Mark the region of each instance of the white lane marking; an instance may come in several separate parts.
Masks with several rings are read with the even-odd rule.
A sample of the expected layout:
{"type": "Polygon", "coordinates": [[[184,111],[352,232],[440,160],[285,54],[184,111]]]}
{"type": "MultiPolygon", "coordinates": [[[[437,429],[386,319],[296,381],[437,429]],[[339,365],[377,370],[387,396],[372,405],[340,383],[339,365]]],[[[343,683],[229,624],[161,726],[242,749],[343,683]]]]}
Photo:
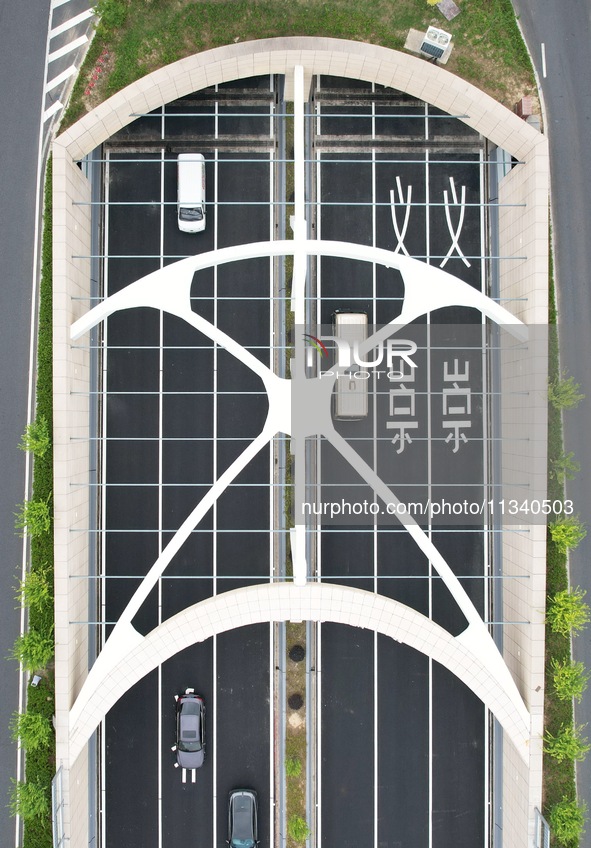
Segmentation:
{"type": "Polygon", "coordinates": [[[76,66],[72,65],[63,72],[46,83],[44,90],[45,94],[58,86],[69,78],[77,72],[76,66]]]}
{"type": "MultiPolygon", "coordinates": [[[[373,658],[374,690],[373,695],[374,699],[373,718],[374,722],[373,735],[373,815],[374,819],[373,824],[373,842],[374,848],[378,848],[379,844],[379,752],[378,726],[379,716],[378,691],[378,632],[374,630],[373,649],[373,658]]],[[[377,574],[377,519],[374,519],[374,537],[373,541],[374,553],[374,575],[377,574]]],[[[374,576],[374,586],[377,585],[377,580],[374,576]]]]}
{"type": "MultiPolygon", "coordinates": [[[[274,831],[275,809],[275,796],[274,792],[275,782],[275,756],[274,733],[275,728],[274,719],[275,682],[274,661],[274,625],[270,621],[269,626],[269,728],[269,754],[270,758],[269,789],[269,834],[273,834],[269,842],[271,848],[275,845],[274,831]]],[[[270,566],[271,570],[273,566],[273,561],[271,558],[270,566]]],[[[272,496],[269,500],[273,501],[272,496]]],[[[271,538],[274,534],[270,533],[271,538]]]]}
{"type": "Polygon", "coordinates": [[[47,60],[48,64],[64,56],[80,47],[88,42],[88,36],[83,35],[48,55],[47,60]]]}
{"type": "MultiPolygon", "coordinates": [[[[269,753],[270,760],[269,779],[269,834],[273,834],[269,841],[271,848],[275,845],[275,830],[274,826],[275,812],[275,757],[274,734],[275,730],[274,715],[275,699],[276,695],[275,686],[274,625],[271,621],[269,625],[269,753]]],[[[273,494],[275,439],[269,445],[269,481],[270,485],[269,494],[269,579],[272,584],[275,580],[274,571],[274,555],[275,501],[273,494]]],[[[274,328],[274,299],[273,261],[270,256],[269,291],[270,302],[269,317],[269,365],[273,369],[275,356],[274,345],[275,341],[274,328]]],[[[274,148],[269,149],[269,165],[270,183],[269,190],[270,210],[274,210],[273,204],[275,187],[274,180],[274,148]]],[[[274,135],[275,113],[275,101],[272,99],[270,106],[270,121],[271,139],[274,135]]],[[[269,218],[269,240],[274,240],[275,213],[270,211],[269,218]]],[[[270,76],[270,90],[273,91],[273,77],[270,76]]]]}
{"type": "MultiPolygon", "coordinates": [[[[274,134],[274,102],[272,99],[270,102],[270,111],[269,134],[269,138],[273,140],[274,134]]],[[[271,75],[270,78],[269,85],[270,93],[272,94],[274,93],[273,80],[271,75]]],[[[272,209],[275,207],[271,206],[270,208],[272,209]]]]}
{"type": "MultiPolygon", "coordinates": [[[[212,713],[213,717],[212,786],[212,845],[218,845],[217,826],[217,725],[217,636],[214,636],[212,647],[212,713]]],[[[218,416],[218,345],[213,343],[213,386],[212,425],[213,451],[212,460],[212,479],[216,482],[218,475],[217,440],[218,434],[217,422],[218,416]]],[[[219,182],[219,150],[216,146],[214,150],[214,171],[213,188],[214,250],[218,249],[218,204],[219,182]]],[[[212,595],[217,595],[217,498],[212,506],[212,527],[214,532],[212,539],[212,595]]],[[[218,265],[213,267],[213,293],[214,325],[218,326],[218,265]]],[[[215,103],[215,137],[218,138],[218,99],[215,103]]],[[[216,93],[218,89],[216,84],[216,93]]]]}
{"type": "MultiPolygon", "coordinates": [[[[320,103],[317,103],[316,108],[316,133],[320,138],[321,132],[321,108],[320,103]]],[[[320,90],[320,75],[317,76],[317,92],[321,91],[320,90]]],[[[318,221],[317,224],[318,227],[318,221]]]]}
{"type": "Polygon", "coordinates": [[[547,75],[546,59],[545,44],[543,41],[541,44],[541,49],[542,71],[542,75],[545,79],[547,75]]]}
{"type": "MultiPolygon", "coordinates": [[[[373,717],[374,721],[373,734],[373,842],[374,848],[379,848],[379,778],[378,723],[379,719],[378,688],[378,632],[374,631],[373,649],[374,697],[373,717]]],[[[377,192],[377,175],[376,148],[372,146],[372,246],[377,247],[377,218],[376,214],[377,192]]],[[[373,552],[373,581],[374,593],[378,593],[378,519],[374,517],[372,538],[373,552]]],[[[377,449],[378,437],[377,391],[374,391],[372,400],[373,412],[373,446],[372,451],[373,457],[372,466],[377,473],[378,465],[377,449]]],[[[377,266],[372,264],[372,319],[374,326],[377,321],[377,266]]],[[[375,140],[375,100],[372,100],[372,136],[375,140]]],[[[372,93],[376,89],[372,83],[372,93]]],[[[374,501],[377,502],[377,498],[374,494],[374,501]]]]}
{"type": "Polygon", "coordinates": [[[67,20],[50,31],[50,38],[53,38],[63,33],[94,16],[93,9],[89,9],[67,20]]]}
{"type": "MultiPolygon", "coordinates": [[[[428,754],[428,848],[432,848],[433,844],[433,705],[432,678],[433,668],[432,661],[429,656],[428,665],[428,754]]],[[[425,222],[426,230],[425,234],[426,244],[425,254],[427,264],[431,263],[430,254],[430,160],[429,149],[425,154],[425,193],[426,209],[425,222]]],[[[432,465],[431,442],[431,404],[429,404],[427,419],[427,494],[431,496],[432,465]]],[[[433,566],[429,560],[428,569],[428,616],[432,619],[432,598],[433,566]]],[[[427,397],[430,397],[431,383],[430,354],[429,350],[430,336],[427,336],[427,397]]],[[[430,522],[427,529],[428,538],[432,540],[432,527],[430,522]]],[[[428,131],[428,115],[426,115],[425,126],[425,134],[427,139],[428,131]]],[[[426,322],[430,325],[430,313],[426,314],[426,322]]]]}
{"type": "Polygon", "coordinates": [[[64,5],[68,2],[71,2],[71,0],[52,0],[51,5],[51,11],[60,6],[64,5]]]}
{"type": "Polygon", "coordinates": [[[443,191],[445,210],[445,215],[448,228],[452,243],[446,255],[440,264],[440,268],[444,268],[454,249],[467,267],[471,267],[470,263],[465,257],[460,247],[458,242],[461,232],[465,215],[466,190],[466,186],[462,184],[461,193],[461,198],[458,205],[458,198],[454,178],[450,176],[449,179],[451,189],[453,204],[460,207],[460,213],[456,229],[454,229],[451,219],[449,196],[447,190],[443,191]]]}
{"type": "Polygon", "coordinates": [[[183,784],[185,784],[187,780],[187,770],[184,768],[182,768],[182,775],[181,779],[183,784]]]}
{"type": "Polygon", "coordinates": [[[191,781],[194,785],[196,782],[196,771],[197,770],[193,769],[191,771],[191,781]]]}
{"type": "MultiPolygon", "coordinates": [[[[489,777],[490,759],[489,719],[490,715],[484,706],[483,718],[484,722],[484,791],[483,795],[484,805],[484,835],[483,846],[490,845],[489,828],[490,824],[489,807],[491,802],[489,777]]],[[[491,549],[487,543],[489,536],[489,528],[488,523],[483,526],[483,552],[482,570],[484,589],[484,610],[489,609],[489,587],[490,581],[486,578],[492,571],[489,558],[491,549]]],[[[487,339],[487,322],[485,316],[481,313],[481,340],[482,394],[483,398],[489,398],[487,339]]],[[[483,410],[482,419],[483,434],[482,445],[482,458],[484,473],[484,492],[488,491],[490,479],[489,454],[488,447],[490,443],[490,438],[488,417],[483,410]]],[[[485,191],[485,168],[483,150],[479,155],[479,190],[480,198],[484,197],[485,191]]],[[[484,205],[480,205],[480,252],[483,253],[486,237],[486,221],[484,205]]],[[[481,291],[485,293],[487,282],[485,262],[481,262],[481,291]]]]}
{"type": "MultiPolygon", "coordinates": [[[[158,552],[162,553],[163,525],[163,403],[164,381],[164,313],[160,310],[159,321],[159,386],[158,409],[158,552]]],[[[163,792],[162,788],[163,778],[163,760],[162,756],[163,730],[162,724],[163,718],[162,704],[163,702],[162,665],[158,665],[158,730],[157,735],[158,779],[157,794],[158,816],[158,847],[162,848],[163,842],[163,792]]],[[[164,213],[165,189],[164,185],[165,157],[165,149],[161,148],[160,157],[160,193],[161,197],[160,208],[160,267],[164,267],[164,213]]],[[[162,624],[162,576],[158,581],[158,624],[162,624]]],[[[162,107],[161,137],[164,137],[164,107],[162,107]]]]}
{"type": "Polygon", "coordinates": [[[63,103],[57,99],[43,114],[43,124],[51,117],[59,111],[64,108],[63,103]]]}
{"type": "MultiPolygon", "coordinates": [[[[106,760],[106,720],[103,720],[103,728],[101,757],[102,779],[101,794],[102,798],[101,815],[102,848],[106,848],[107,830],[106,760]]],[[[105,202],[104,219],[104,253],[107,258],[109,254],[110,201],[110,151],[106,151],[106,159],[104,181],[105,202]]],[[[106,641],[106,582],[106,545],[102,544],[101,549],[100,581],[101,587],[101,643],[101,651],[106,641]]],[[[102,359],[102,386],[107,387],[109,320],[104,325],[102,359]]],[[[101,494],[101,530],[105,539],[107,508],[107,488],[103,483],[101,494]]],[[[105,481],[108,452],[108,444],[105,440],[101,453],[101,480],[105,481]]],[[[103,264],[103,282],[105,294],[109,292],[109,262],[108,257],[103,264]]],[[[107,403],[102,403],[102,412],[101,431],[103,435],[107,435],[107,403]]]]}
{"type": "MultiPolygon", "coordinates": [[[[323,845],[322,832],[322,652],[322,623],[318,622],[316,633],[316,748],[315,752],[316,758],[316,845],[323,845]]],[[[320,150],[316,148],[316,239],[321,240],[321,196],[322,186],[321,157],[320,150]]],[[[318,262],[316,272],[317,283],[316,294],[316,323],[321,319],[322,297],[321,262],[318,262]]],[[[316,566],[318,582],[321,582],[322,568],[322,545],[321,533],[317,532],[315,536],[316,554],[316,566]]],[[[317,439],[317,479],[322,480],[322,453],[321,440],[317,439]]],[[[316,103],[316,132],[320,135],[320,106],[316,103]]],[[[317,90],[320,86],[320,76],[317,76],[317,90]]]]}
{"type": "MultiPolygon", "coordinates": [[[[317,796],[316,807],[316,841],[318,845],[323,845],[322,834],[322,659],[322,624],[320,621],[317,626],[317,642],[316,665],[317,672],[316,676],[317,680],[316,689],[317,711],[317,722],[316,735],[317,739],[316,748],[316,792],[317,796]]],[[[318,572],[319,578],[321,571],[320,553],[321,549],[320,538],[320,533],[316,534],[318,541],[318,572]]]]}
{"type": "Polygon", "coordinates": [[[398,242],[393,253],[398,253],[401,249],[405,255],[410,256],[403,242],[407,231],[411,211],[412,191],[412,185],[408,184],[406,198],[404,198],[400,177],[396,175],[396,183],[398,195],[398,204],[396,203],[394,190],[390,189],[390,200],[392,221],[394,229],[398,242]],[[405,211],[402,229],[399,228],[396,216],[396,205],[405,206],[405,211]]]}
{"type": "MultiPolygon", "coordinates": [[[[216,98],[214,106],[214,138],[218,140],[219,134],[219,102],[216,98]]],[[[216,84],[215,88],[216,94],[218,91],[218,84],[216,84]]],[[[217,156],[217,150],[216,153],[217,156]]]]}

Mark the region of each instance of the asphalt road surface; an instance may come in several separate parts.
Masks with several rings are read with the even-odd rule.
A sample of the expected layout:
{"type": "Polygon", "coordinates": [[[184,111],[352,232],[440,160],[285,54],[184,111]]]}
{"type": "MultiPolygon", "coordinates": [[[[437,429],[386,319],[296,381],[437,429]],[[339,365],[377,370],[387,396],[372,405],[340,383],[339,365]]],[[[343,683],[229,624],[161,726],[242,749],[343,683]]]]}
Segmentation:
{"type": "MultiPolygon", "coordinates": [[[[195,505],[263,426],[268,406],[260,379],[182,320],[148,310],[128,310],[110,318],[106,329],[105,478],[105,619],[115,621],[138,583],[129,575],[143,575],[195,505]]],[[[128,692],[108,715],[104,727],[103,763],[105,778],[104,828],[107,846],[153,847],[184,839],[189,832],[198,843],[219,845],[226,838],[227,797],[231,788],[254,788],[259,794],[261,839],[270,844],[272,759],[271,730],[271,627],[261,624],[228,632],[178,654],[128,692]],[[174,696],[189,686],[204,696],[207,710],[205,765],[185,784],[173,766],[174,696]]],[[[271,228],[272,141],[269,136],[269,115],[274,101],[268,78],[241,84],[233,99],[229,85],[213,99],[188,98],[167,108],[165,119],[144,117],[118,137],[125,150],[107,144],[105,240],[105,285],[110,294],[156,268],[184,256],[238,243],[268,239],[271,228]],[[202,234],[181,233],[176,220],[176,154],[189,146],[206,155],[207,227],[202,234]],[[159,149],[141,145],[161,133],[159,149]],[[254,150],[246,151],[244,138],[257,139],[254,150]],[[255,148],[263,140],[267,150],[255,148]]],[[[191,535],[133,621],[143,634],[185,607],[217,593],[269,579],[271,566],[270,503],[270,450],[258,454],[191,535]]],[[[267,258],[197,273],[192,290],[192,309],[250,348],[266,364],[270,363],[271,325],[271,264],[267,258]]]]}
{"type": "MultiPolygon", "coordinates": [[[[356,847],[361,844],[415,846],[418,835],[438,847],[485,845],[487,834],[488,727],[485,707],[457,679],[412,650],[363,631],[325,623],[320,629],[319,821],[323,840],[356,847]]],[[[102,511],[104,621],[117,619],[138,582],[201,496],[260,429],[268,406],[259,381],[201,334],[169,316],[137,308],[110,317],[106,329],[102,511]]],[[[253,786],[261,797],[262,839],[270,839],[271,724],[270,629],[263,625],[228,633],[177,655],[127,693],[106,718],[103,736],[105,845],[149,848],[189,832],[216,843],[224,836],[226,794],[233,786],[253,786]],[[208,710],[208,760],[193,784],[183,784],[172,767],[173,695],[188,685],[204,695],[208,710]]],[[[310,198],[319,236],[401,249],[447,269],[478,289],[484,288],[483,144],[466,126],[405,97],[350,82],[322,80],[316,101],[321,119],[312,118],[315,197],[310,198]],[[413,205],[398,203],[393,220],[389,191],[413,191],[413,205]],[[402,224],[405,211],[411,215],[408,230],[402,224]]],[[[274,221],[269,205],[274,177],[269,93],[259,81],[184,98],[157,115],[142,117],[105,146],[105,288],[111,293],[159,267],[191,253],[270,238],[274,221]],[[175,154],[188,148],[204,153],[207,164],[207,229],[197,236],[179,233],[175,218],[175,154]]],[[[386,420],[387,392],[377,395],[376,410],[360,426],[363,453],[377,436],[377,465],[405,494],[439,488],[443,480],[467,483],[481,495],[484,473],[481,318],[468,310],[448,309],[423,323],[430,343],[420,351],[416,439],[397,455],[386,432],[374,429],[386,420]],[[470,366],[474,400],[468,438],[456,458],[443,425],[441,347],[454,349],[446,328],[475,319],[479,335],[470,366]]],[[[215,592],[269,579],[272,556],[269,491],[270,451],[262,451],[200,524],[136,616],[133,624],[144,634],[176,611],[215,592]]],[[[399,527],[326,528],[317,554],[322,579],[378,591],[412,605],[454,633],[462,631],[467,622],[418,549],[399,527]]],[[[192,308],[241,341],[267,364],[273,342],[270,304],[272,265],[257,259],[198,273],[192,285],[192,308]]],[[[404,286],[398,274],[336,258],[320,261],[316,297],[320,321],[330,323],[334,309],[361,309],[381,323],[398,314],[404,286]]],[[[432,538],[457,573],[483,616],[487,614],[485,537],[482,528],[432,528],[432,538]]],[[[321,448],[322,481],[331,452],[321,448]]],[[[355,437],[354,425],[342,424],[343,434],[355,437]]]]}
{"type": "MultiPolygon", "coordinates": [[[[557,4],[547,0],[513,0],[540,82],[546,110],[546,132],[550,145],[552,218],[555,262],[555,279],[557,284],[561,365],[579,383],[586,398],[576,411],[567,411],[564,415],[565,451],[573,451],[583,471],[566,484],[567,497],[572,499],[581,518],[591,529],[591,484],[589,442],[591,423],[591,288],[589,276],[591,265],[591,242],[588,231],[591,218],[591,160],[589,154],[589,138],[591,130],[591,64],[586,60],[591,42],[591,7],[586,0],[557,4]]],[[[585,588],[591,598],[591,532],[569,556],[571,585],[585,588]]],[[[591,757],[576,765],[579,797],[591,808],[591,757]]],[[[591,632],[588,628],[573,640],[574,659],[583,662],[587,669],[591,669],[591,632]]],[[[591,724],[591,689],[588,688],[575,710],[577,724],[591,724]]],[[[581,848],[591,848],[591,828],[587,827],[586,833],[581,840],[581,848]]]]}
{"type": "MultiPolygon", "coordinates": [[[[0,658],[8,655],[19,632],[19,612],[15,608],[14,591],[22,560],[22,541],[14,533],[14,506],[22,501],[24,489],[25,455],[16,449],[27,420],[28,369],[31,325],[31,296],[34,273],[33,260],[38,149],[49,5],[48,0],[25,0],[16,7],[5,0],[0,0],[0,109],[3,116],[0,141],[1,156],[0,179],[0,254],[2,258],[2,272],[0,322],[0,465],[3,483],[0,493],[0,533],[2,540],[2,581],[0,587],[0,658]]],[[[18,709],[18,676],[16,664],[2,659],[2,684],[0,692],[0,832],[5,834],[7,846],[12,841],[7,835],[14,832],[14,822],[7,808],[12,777],[16,775],[16,747],[10,740],[8,725],[11,714],[18,709]]]]}
{"type": "MultiPolygon", "coordinates": [[[[487,719],[482,703],[450,673],[409,648],[363,630],[326,623],[320,626],[319,820],[322,843],[346,846],[484,846],[486,838],[487,719]]],[[[444,267],[480,290],[482,283],[483,224],[480,141],[464,125],[433,112],[426,117],[424,106],[399,95],[371,90],[360,82],[322,79],[315,101],[320,118],[314,140],[319,156],[317,229],[320,237],[396,249],[398,240],[393,223],[389,192],[412,188],[412,207],[403,243],[409,254],[440,266],[451,243],[443,202],[445,192],[466,190],[467,205],[458,245],[471,258],[465,263],[455,251],[444,267]],[[446,149],[429,149],[427,139],[446,140],[446,149]]],[[[365,421],[337,423],[337,428],[405,501],[458,479],[481,497],[483,474],[482,422],[474,409],[468,443],[454,456],[441,422],[441,349],[446,335],[437,324],[481,321],[471,310],[445,310],[429,317],[430,355],[420,349],[415,380],[417,429],[411,431],[413,440],[398,455],[384,424],[389,420],[388,388],[375,383],[378,394],[365,421]]],[[[465,620],[442,583],[430,573],[427,561],[394,518],[390,526],[324,526],[319,551],[319,570],[324,581],[342,583],[385,595],[407,603],[455,634],[466,628],[465,620]]],[[[366,312],[370,323],[385,324],[398,314],[404,285],[394,271],[339,259],[322,258],[317,284],[319,322],[330,327],[335,309],[366,312]]],[[[433,532],[432,539],[457,573],[475,579],[485,573],[485,535],[474,527],[454,532],[433,532]]],[[[334,486],[347,477],[344,465],[327,444],[320,449],[322,500],[372,498],[368,490],[334,486]]],[[[481,614],[485,610],[484,581],[468,578],[465,584],[481,614]]],[[[482,376],[478,369],[479,353],[471,361],[471,382],[481,415],[482,376]]],[[[395,213],[402,233],[405,207],[398,206],[395,213]]]]}

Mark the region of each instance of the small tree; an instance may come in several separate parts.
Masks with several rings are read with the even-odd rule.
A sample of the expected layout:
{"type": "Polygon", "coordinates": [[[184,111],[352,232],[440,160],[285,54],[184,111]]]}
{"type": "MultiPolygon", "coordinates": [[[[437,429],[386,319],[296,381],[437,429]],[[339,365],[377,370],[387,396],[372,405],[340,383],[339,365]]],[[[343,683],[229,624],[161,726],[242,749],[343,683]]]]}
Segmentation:
{"type": "Polygon", "coordinates": [[[49,812],[49,802],[47,790],[43,785],[35,782],[26,782],[17,781],[11,778],[12,785],[11,796],[11,800],[9,806],[12,816],[21,816],[24,819],[44,818],[48,816],[49,812]]]}
{"type": "Polygon", "coordinates": [[[558,548],[562,553],[566,553],[570,549],[575,549],[587,533],[585,525],[580,520],[578,516],[563,516],[548,525],[552,539],[558,548]]]}
{"type": "Polygon", "coordinates": [[[22,530],[21,536],[28,535],[32,537],[39,536],[49,531],[51,527],[51,515],[48,501],[28,500],[19,505],[14,528],[22,530]]]}
{"type": "Polygon", "coordinates": [[[297,842],[303,842],[309,837],[310,833],[306,820],[300,816],[294,815],[289,818],[287,825],[288,833],[290,838],[297,842]]]}
{"type": "Polygon", "coordinates": [[[98,0],[93,10],[101,19],[100,23],[109,29],[118,29],[124,24],[127,16],[127,7],[123,0],[98,0]]]}
{"type": "Polygon", "coordinates": [[[30,672],[34,672],[46,665],[52,657],[54,653],[54,642],[52,636],[45,635],[34,629],[31,629],[17,638],[14,645],[11,657],[22,664],[24,669],[30,672]]]}
{"type": "Polygon", "coordinates": [[[25,580],[20,581],[16,591],[15,598],[19,604],[39,610],[43,610],[47,604],[52,604],[52,592],[49,577],[49,572],[47,567],[26,573],[25,580]]]}
{"type": "Polygon", "coordinates": [[[299,758],[295,757],[288,757],[285,761],[285,767],[287,776],[292,777],[299,777],[301,773],[302,764],[299,758]]]}
{"type": "Polygon", "coordinates": [[[10,723],[10,727],[12,738],[15,742],[19,742],[28,752],[50,744],[52,737],[52,726],[48,719],[44,716],[38,713],[29,712],[21,713],[15,712],[10,723]]]}
{"type": "Polygon", "coordinates": [[[560,456],[551,461],[550,465],[549,476],[562,484],[567,480],[572,480],[576,473],[580,472],[580,463],[575,460],[573,451],[567,453],[563,452],[560,456]]]}
{"type": "Polygon", "coordinates": [[[568,724],[562,724],[556,736],[547,731],[544,737],[545,744],[544,751],[558,761],[567,760],[582,760],[591,747],[586,737],[581,737],[581,732],[586,725],[576,726],[568,724]]]}
{"type": "Polygon", "coordinates": [[[587,591],[577,588],[568,589],[557,592],[549,601],[546,618],[552,630],[564,636],[569,636],[571,632],[583,629],[590,619],[590,606],[583,601],[587,591]]]}
{"type": "Polygon", "coordinates": [[[585,397],[584,393],[580,393],[580,384],[576,383],[572,376],[567,377],[566,372],[562,372],[561,377],[556,377],[550,381],[548,391],[548,398],[550,403],[558,410],[576,408],[585,397]]]}
{"type": "Polygon", "coordinates": [[[569,800],[564,796],[562,801],[555,804],[550,810],[548,818],[552,833],[556,840],[562,844],[574,844],[578,845],[581,837],[584,833],[584,826],[586,819],[587,806],[584,802],[579,806],[575,800],[569,800]]]}
{"type": "Polygon", "coordinates": [[[50,444],[50,435],[47,420],[44,415],[40,417],[26,426],[25,431],[18,446],[19,449],[32,452],[37,457],[42,457],[46,452],[50,444]]]}
{"type": "Polygon", "coordinates": [[[553,673],[553,685],[556,696],[561,700],[570,700],[574,698],[580,701],[584,692],[587,687],[590,675],[586,671],[582,662],[576,662],[569,660],[560,661],[552,658],[551,664],[553,673]]]}

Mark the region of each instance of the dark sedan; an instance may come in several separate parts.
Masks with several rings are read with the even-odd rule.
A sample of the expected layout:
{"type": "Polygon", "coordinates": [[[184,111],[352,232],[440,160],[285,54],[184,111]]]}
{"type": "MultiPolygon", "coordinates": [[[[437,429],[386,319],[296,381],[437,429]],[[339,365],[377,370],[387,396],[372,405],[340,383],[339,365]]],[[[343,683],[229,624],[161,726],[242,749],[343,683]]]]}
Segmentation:
{"type": "Polygon", "coordinates": [[[172,751],[176,751],[177,759],[176,765],[186,769],[197,769],[203,765],[205,752],[205,705],[202,697],[195,694],[193,689],[186,689],[183,695],[175,695],[176,707],[176,743],[172,751]]]}

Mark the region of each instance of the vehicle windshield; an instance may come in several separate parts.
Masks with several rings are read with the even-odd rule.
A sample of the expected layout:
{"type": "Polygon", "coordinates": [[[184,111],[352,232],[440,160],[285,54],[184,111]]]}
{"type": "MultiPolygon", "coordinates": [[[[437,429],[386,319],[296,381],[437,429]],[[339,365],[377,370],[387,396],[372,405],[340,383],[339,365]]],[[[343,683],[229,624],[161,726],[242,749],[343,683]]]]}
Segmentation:
{"type": "Polygon", "coordinates": [[[255,843],[252,838],[248,839],[240,839],[234,838],[232,842],[232,848],[255,848],[255,843]]]}
{"type": "Polygon", "coordinates": [[[203,219],[203,210],[198,207],[191,208],[185,207],[181,207],[179,211],[179,216],[180,220],[187,221],[199,221],[203,219]]]}
{"type": "Polygon", "coordinates": [[[198,735],[194,734],[184,733],[182,738],[179,742],[178,746],[179,750],[188,753],[200,751],[202,747],[201,741],[192,742],[187,740],[188,735],[198,735]]]}

